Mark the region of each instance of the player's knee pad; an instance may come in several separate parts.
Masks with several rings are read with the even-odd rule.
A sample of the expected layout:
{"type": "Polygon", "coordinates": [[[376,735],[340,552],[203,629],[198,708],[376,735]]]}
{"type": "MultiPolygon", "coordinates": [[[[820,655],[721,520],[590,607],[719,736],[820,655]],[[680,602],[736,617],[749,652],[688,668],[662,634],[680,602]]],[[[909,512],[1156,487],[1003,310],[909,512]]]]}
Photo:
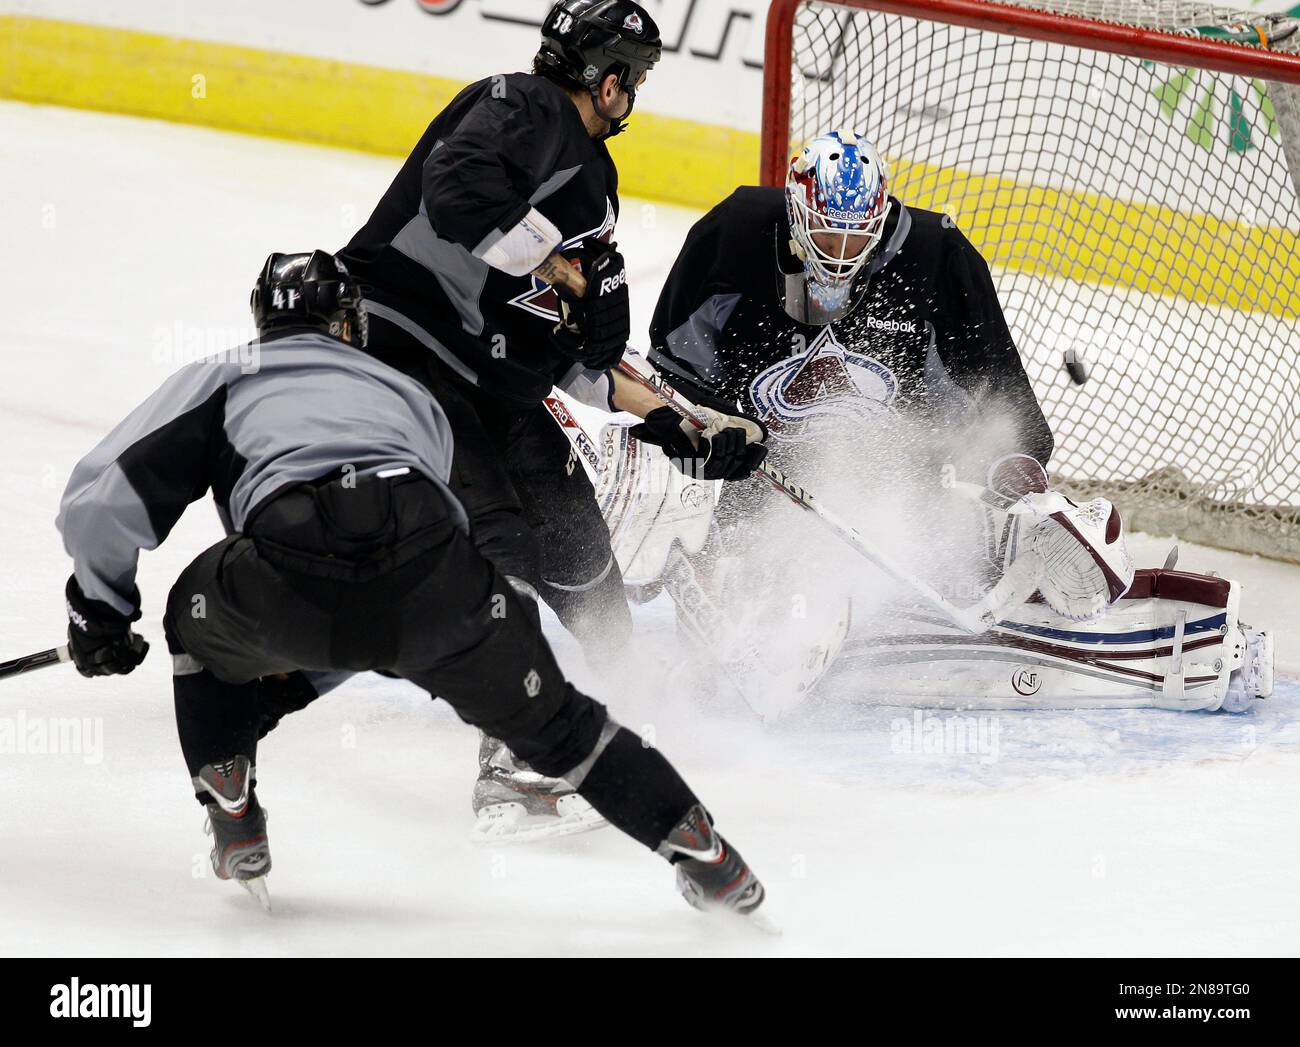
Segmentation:
{"type": "Polygon", "coordinates": [[[480,554],[502,575],[525,582],[532,591],[534,600],[541,576],[541,552],[537,537],[520,511],[509,507],[500,507],[472,516],[472,536],[474,545],[480,554]]]}
{"type": "Polygon", "coordinates": [[[539,594],[537,589],[525,579],[510,575],[505,575],[506,579],[512,590],[518,597],[533,626],[540,630],[541,624],[539,605],[539,594]]]}

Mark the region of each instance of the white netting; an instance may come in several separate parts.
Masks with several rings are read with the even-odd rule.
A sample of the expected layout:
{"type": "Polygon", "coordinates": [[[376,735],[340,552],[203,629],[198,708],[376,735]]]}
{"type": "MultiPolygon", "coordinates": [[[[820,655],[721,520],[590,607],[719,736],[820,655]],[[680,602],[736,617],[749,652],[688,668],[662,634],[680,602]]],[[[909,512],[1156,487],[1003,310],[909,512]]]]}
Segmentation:
{"type": "MultiPolygon", "coordinates": [[[[848,126],[875,140],[891,170],[893,191],[906,203],[949,213],[989,260],[1010,325],[1057,438],[1052,481],[1086,497],[1102,492],[1123,508],[1130,526],[1300,561],[1300,216],[1295,175],[1300,171],[1300,127],[1294,122],[1297,90],[1248,76],[1223,74],[810,0],[795,15],[789,139],[792,148],[819,131],[848,126]],[[1062,368],[1068,352],[1087,364],[1089,381],[1076,386],[1062,368]]],[[[1148,27],[1186,30],[1248,22],[1266,27],[1279,51],[1300,45],[1294,23],[1188,3],[1135,0],[1056,0],[1024,6],[1148,27]]]]}

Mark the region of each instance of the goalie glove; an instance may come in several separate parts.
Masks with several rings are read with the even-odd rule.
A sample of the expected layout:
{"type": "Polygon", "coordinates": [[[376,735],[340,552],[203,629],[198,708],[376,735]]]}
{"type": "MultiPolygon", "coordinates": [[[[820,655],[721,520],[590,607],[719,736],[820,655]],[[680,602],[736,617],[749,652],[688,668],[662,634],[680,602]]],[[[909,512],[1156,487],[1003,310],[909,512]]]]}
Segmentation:
{"type": "Polygon", "coordinates": [[[759,420],[749,415],[732,413],[734,406],[709,398],[715,406],[696,403],[696,410],[709,424],[702,430],[667,406],[656,409],[647,414],[643,422],[632,428],[630,435],[643,442],[659,446],[676,467],[687,476],[704,480],[741,480],[751,475],[767,455],[767,430],[759,420]]]}
{"type": "Polygon", "coordinates": [[[1058,493],[1046,491],[1026,494],[1008,511],[1016,522],[1005,552],[1007,566],[1026,556],[1035,558],[1040,566],[1038,589],[1051,609],[1069,619],[1082,621],[1103,613],[1127,592],[1134,578],[1134,564],[1128,552],[1119,510],[1103,497],[1079,505],[1058,493]]]}

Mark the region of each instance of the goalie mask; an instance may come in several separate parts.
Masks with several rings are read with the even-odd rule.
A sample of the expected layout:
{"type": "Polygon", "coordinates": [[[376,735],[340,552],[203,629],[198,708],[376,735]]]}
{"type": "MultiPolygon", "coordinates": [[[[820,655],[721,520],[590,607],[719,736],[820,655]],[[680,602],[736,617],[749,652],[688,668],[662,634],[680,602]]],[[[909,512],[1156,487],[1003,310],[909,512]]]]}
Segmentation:
{"type": "Polygon", "coordinates": [[[815,137],[792,161],[786,182],[786,198],[791,236],[791,250],[804,263],[802,316],[796,314],[797,297],[787,293],[787,310],[793,318],[809,323],[828,323],[847,312],[855,278],[879,246],[891,207],[884,164],[871,143],[850,131],[837,131],[815,137]]]}
{"type": "Polygon", "coordinates": [[[1011,512],[1020,516],[1019,550],[1008,549],[1009,559],[1034,553],[1043,563],[1038,589],[1053,611],[1072,620],[1087,620],[1104,612],[1127,592],[1134,578],[1134,564],[1128,552],[1119,510],[1103,497],[1078,505],[1054,492],[1025,495],[1011,512]]]}

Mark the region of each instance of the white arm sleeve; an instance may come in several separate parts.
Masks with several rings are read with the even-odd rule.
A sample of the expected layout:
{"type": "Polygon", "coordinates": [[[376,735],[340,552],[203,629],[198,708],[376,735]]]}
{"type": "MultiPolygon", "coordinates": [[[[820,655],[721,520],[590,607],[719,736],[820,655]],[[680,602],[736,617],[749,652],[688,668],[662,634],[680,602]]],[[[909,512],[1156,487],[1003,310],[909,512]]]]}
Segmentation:
{"type": "Polygon", "coordinates": [[[553,223],[534,208],[512,228],[503,234],[497,232],[483,240],[473,253],[489,265],[512,276],[525,276],[538,267],[562,242],[562,235],[553,223]]]}

